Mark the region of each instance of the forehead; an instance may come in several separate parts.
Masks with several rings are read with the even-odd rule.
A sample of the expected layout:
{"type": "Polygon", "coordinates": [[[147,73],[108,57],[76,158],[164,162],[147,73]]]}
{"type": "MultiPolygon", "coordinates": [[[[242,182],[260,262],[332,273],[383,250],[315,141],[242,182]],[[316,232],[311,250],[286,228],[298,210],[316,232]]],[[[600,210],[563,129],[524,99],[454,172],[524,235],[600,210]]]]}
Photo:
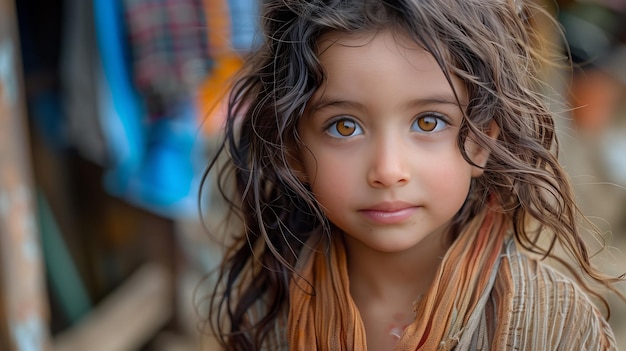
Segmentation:
{"type": "Polygon", "coordinates": [[[365,30],[350,32],[333,31],[323,34],[318,40],[318,55],[321,57],[330,48],[334,46],[353,47],[362,47],[368,45],[378,37],[383,37],[386,44],[393,46],[397,45],[406,49],[413,50],[424,50],[424,48],[416,42],[411,39],[409,35],[399,30],[395,31],[388,29],[382,30],[365,30]]]}
{"type": "Polygon", "coordinates": [[[324,71],[325,79],[317,93],[317,97],[324,93],[330,93],[334,90],[350,91],[350,87],[356,95],[363,95],[367,88],[373,84],[378,85],[383,89],[384,83],[392,81],[396,84],[387,88],[392,88],[402,95],[422,95],[428,93],[434,96],[439,95],[457,95],[461,104],[465,105],[466,99],[464,85],[460,79],[451,74],[447,77],[432,54],[402,31],[381,30],[383,31],[367,31],[350,33],[338,32],[331,32],[324,35],[318,40],[318,56],[324,71]]]}

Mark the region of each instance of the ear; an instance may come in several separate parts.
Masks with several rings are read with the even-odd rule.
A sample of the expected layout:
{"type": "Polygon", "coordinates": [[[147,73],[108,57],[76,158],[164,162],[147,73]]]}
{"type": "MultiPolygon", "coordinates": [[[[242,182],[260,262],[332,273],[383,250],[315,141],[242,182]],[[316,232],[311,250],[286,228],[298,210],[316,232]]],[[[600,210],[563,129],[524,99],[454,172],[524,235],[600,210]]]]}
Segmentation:
{"type": "MultiPolygon", "coordinates": [[[[470,140],[467,141],[472,145],[466,145],[466,149],[471,159],[474,163],[480,167],[473,166],[472,171],[472,177],[475,178],[482,176],[484,172],[484,168],[490,155],[490,150],[482,148],[474,142],[470,140]]],[[[490,123],[486,133],[490,138],[495,140],[498,136],[500,132],[500,128],[493,119],[490,123]]]]}

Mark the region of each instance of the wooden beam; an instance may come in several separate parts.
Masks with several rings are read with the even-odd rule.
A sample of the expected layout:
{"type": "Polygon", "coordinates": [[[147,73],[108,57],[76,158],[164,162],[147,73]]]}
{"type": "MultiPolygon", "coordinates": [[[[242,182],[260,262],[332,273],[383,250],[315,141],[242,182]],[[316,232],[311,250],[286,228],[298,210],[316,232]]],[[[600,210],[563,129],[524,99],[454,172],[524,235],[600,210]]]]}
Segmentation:
{"type": "Polygon", "coordinates": [[[0,349],[10,351],[35,350],[49,350],[48,318],[49,314],[35,214],[35,200],[26,127],[25,103],[22,83],[20,50],[18,36],[15,4],[13,0],[0,0],[0,320],[0,349]]]}

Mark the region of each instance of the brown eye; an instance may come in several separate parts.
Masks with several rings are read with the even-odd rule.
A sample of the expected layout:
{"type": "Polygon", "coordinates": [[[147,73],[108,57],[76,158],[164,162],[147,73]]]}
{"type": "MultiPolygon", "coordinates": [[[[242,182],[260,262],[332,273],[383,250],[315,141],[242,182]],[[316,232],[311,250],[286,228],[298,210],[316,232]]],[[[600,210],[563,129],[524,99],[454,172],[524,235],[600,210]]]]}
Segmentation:
{"type": "Polygon", "coordinates": [[[434,117],[422,117],[418,118],[417,123],[418,127],[423,131],[430,132],[436,129],[438,123],[438,119],[434,117]]]}
{"type": "Polygon", "coordinates": [[[336,128],[337,131],[340,135],[345,136],[349,136],[353,134],[356,129],[356,124],[352,121],[346,120],[342,120],[337,123],[336,128]]]}
{"type": "Polygon", "coordinates": [[[350,119],[342,119],[333,123],[328,127],[327,131],[330,135],[341,138],[344,137],[349,137],[355,135],[361,134],[362,132],[360,127],[357,122],[350,119]]]}
{"type": "Polygon", "coordinates": [[[411,126],[411,129],[416,132],[429,134],[438,132],[446,129],[450,124],[446,121],[447,117],[443,115],[436,113],[425,113],[419,117],[414,120],[411,126]]]}

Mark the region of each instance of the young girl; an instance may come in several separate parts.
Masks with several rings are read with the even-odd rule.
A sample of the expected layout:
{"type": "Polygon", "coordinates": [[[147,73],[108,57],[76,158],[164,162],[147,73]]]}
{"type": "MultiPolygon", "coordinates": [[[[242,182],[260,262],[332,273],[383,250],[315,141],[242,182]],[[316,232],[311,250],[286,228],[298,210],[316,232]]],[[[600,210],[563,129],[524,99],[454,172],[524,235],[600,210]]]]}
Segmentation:
{"type": "Polygon", "coordinates": [[[215,334],[227,350],[578,350],[615,349],[614,337],[607,323],[580,286],[532,257],[551,256],[556,243],[569,252],[584,275],[613,289],[612,281],[593,268],[577,223],[578,211],[564,172],[551,151],[555,143],[553,117],[544,104],[536,74],[541,62],[534,45],[539,40],[530,23],[539,12],[521,0],[409,0],[387,1],[359,0],[276,0],[262,2],[263,44],[250,58],[232,93],[222,152],[230,158],[219,177],[234,220],[239,220],[243,228],[225,256],[211,316],[215,334]]]}

